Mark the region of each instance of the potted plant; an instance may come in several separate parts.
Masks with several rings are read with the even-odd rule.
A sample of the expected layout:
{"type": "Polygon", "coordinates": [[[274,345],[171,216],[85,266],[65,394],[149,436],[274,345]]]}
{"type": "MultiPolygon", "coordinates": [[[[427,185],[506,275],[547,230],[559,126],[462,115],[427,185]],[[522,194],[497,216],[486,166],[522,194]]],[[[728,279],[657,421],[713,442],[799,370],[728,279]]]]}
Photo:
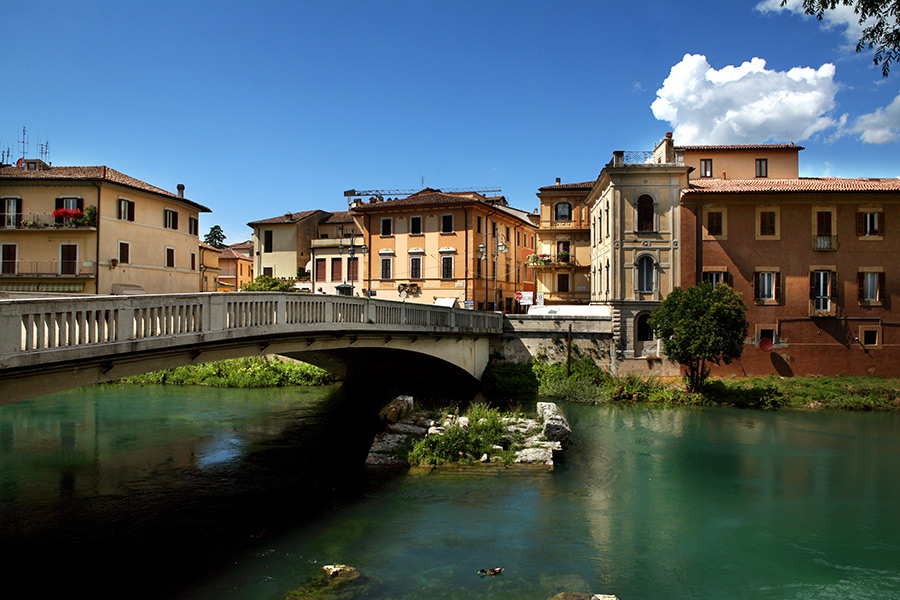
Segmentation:
{"type": "Polygon", "coordinates": [[[557,257],[558,262],[568,263],[570,258],[570,254],[567,250],[562,250],[558,252],[557,257]]]}

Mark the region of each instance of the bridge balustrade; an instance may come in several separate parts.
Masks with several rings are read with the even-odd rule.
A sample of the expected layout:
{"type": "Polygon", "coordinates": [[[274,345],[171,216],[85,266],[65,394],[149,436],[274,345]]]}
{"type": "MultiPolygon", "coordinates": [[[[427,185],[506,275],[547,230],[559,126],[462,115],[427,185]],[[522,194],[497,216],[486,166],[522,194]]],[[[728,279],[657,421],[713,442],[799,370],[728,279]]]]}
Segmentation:
{"type": "Polygon", "coordinates": [[[361,298],[281,293],[242,293],[179,294],[136,296],[100,296],[57,299],[17,300],[0,301],[0,357],[55,349],[116,343],[191,337],[200,340],[245,333],[250,335],[290,333],[307,329],[326,331],[330,329],[432,331],[500,333],[503,325],[501,314],[361,298]]]}

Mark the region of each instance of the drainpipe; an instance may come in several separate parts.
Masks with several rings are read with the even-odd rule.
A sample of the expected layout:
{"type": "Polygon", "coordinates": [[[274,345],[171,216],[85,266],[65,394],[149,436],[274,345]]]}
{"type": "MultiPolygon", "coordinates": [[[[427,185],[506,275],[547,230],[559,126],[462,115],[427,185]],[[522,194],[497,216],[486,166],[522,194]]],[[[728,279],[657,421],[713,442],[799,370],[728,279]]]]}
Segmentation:
{"type": "MultiPolygon", "coordinates": [[[[466,225],[465,232],[465,240],[464,245],[465,249],[464,262],[465,284],[464,300],[463,307],[468,299],[469,285],[470,275],[468,267],[469,247],[468,243],[469,239],[469,233],[472,228],[469,223],[468,220],[469,213],[466,206],[463,207],[464,213],[464,221],[466,225]]],[[[474,308],[474,304],[475,300],[474,295],[474,285],[473,288],[473,310],[474,308]]],[[[474,211],[473,213],[473,222],[474,220],[474,211]]]]}
{"type": "MultiPolygon", "coordinates": [[[[95,294],[100,295],[100,275],[101,271],[99,267],[100,257],[100,241],[101,209],[100,205],[101,193],[101,186],[93,180],[92,182],[97,188],[97,207],[96,224],[95,247],[95,294]]],[[[103,170],[103,177],[105,178],[106,172],[106,168],[104,165],[103,170]]]]}
{"type": "Polygon", "coordinates": [[[696,204],[695,217],[695,285],[701,283],[702,279],[703,257],[702,246],[703,242],[702,235],[702,226],[701,207],[702,197],[699,197],[696,204]]]}

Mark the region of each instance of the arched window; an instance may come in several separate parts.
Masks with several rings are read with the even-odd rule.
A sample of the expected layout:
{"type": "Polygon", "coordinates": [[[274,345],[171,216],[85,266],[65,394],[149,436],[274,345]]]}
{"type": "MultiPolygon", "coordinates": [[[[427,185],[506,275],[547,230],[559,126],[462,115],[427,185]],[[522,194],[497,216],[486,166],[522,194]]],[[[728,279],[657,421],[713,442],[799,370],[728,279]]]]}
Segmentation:
{"type": "Polygon", "coordinates": [[[638,284],[637,288],[639,292],[652,292],[654,289],[654,278],[655,264],[652,257],[645,255],[638,260],[637,265],[638,284]]]}
{"type": "Polygon", "coordinates": [[[562,221],[568,221],[572,220],[572,205],[567,202],[560,202],[555,205],[555,220],[562,221]]]}
{"type": "Polygon", "coordinates": [[[637,230],[640,232],[650,232],[655,231],[654,222],[654,202],[652,197],[648,195],[643,195],[639,197],[637,204],[637,230]]]}
{"type": "Polygon", "coordinates": [[[653,341],[653,333],[649,325],[649,314],[645,313],[636,318],[636,335],[638,341],[653,341]]]}

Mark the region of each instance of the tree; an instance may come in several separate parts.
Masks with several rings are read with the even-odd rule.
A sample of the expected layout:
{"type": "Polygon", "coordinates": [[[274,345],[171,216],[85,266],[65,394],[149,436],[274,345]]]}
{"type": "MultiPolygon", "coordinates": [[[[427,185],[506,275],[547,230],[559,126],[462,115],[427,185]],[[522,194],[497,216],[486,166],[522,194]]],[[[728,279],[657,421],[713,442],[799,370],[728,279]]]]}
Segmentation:
{"type": "Polygon", "coordinates": [[[649,325],[664,343],[664,353],[672,360],[688,368],[685,376],[688,392],[701,392],[709,373],[708,363],[727,364],[741,356],[749,325],[746,318],[747,308],[741,296],[726,285],[705,283],[685,289],[677,288],[673,290],[650,316],[649,325]]]}
{"type": "MultiPolygon", "coordinates": [[[[826,10],[833,10],[839,5],[850,6],[859,17],[859,24],[863,27],[861,35],[856,47],[857,52],[867,49],[877,49],[873,58],[875,65],[881,64],[883,77],[888,77],[891,63],[900,58],[900,0],[803,0],[802,5],[805,13],[822,20],[826,10]]],[[[781,6],[785,6],[789,0],[782,0],[781,6]]]]}
{"type": "Polygon", "coordinates": [[[267,291],[286,292],[293,292],[297,291],[293,281],[287,281],[278,279],[265,275],[260,275],[252,282],[243,284],[242,291],[253,292],[267,291]]]}
{"type": "Polygon", "coordinates": [[[221,249],[226,247],[224,243],[226,237],[223,231],[219,225],[215,225],[210,229],[209,233],[204,236],[204,242],[216,248],[221,249]]]}

